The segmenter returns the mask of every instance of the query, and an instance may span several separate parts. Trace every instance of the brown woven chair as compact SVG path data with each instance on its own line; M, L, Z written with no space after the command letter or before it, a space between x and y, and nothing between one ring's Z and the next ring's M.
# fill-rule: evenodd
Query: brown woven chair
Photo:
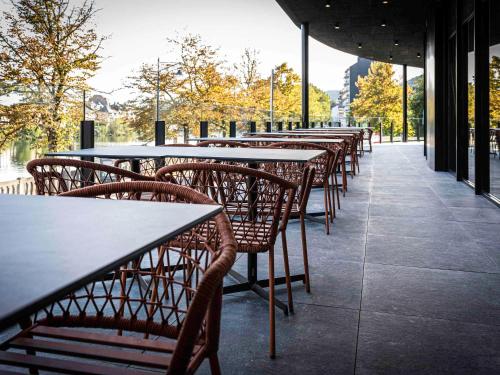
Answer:
M154 177L157 170L165 165L176 164L185 161L185 159L171 158L165 158L165 160L151 159L142 159L137 161L138 165L137 166L139 173L146 176ZM128 170L132 170L132 160L128 159L118 159L114 161L114 166L124 169ZM198 147L194 144L182 143L174 143L172 144L166 144L155 146L158 147Z
M285 233L289 215L294 201L286 197L294 197L296 192L296 185L269 173L255 169L226 164L214 163L184 163L165 167L159 170L156 176L158 180L173 182L181 185L185 185L207 195L222 206L229 217L238 245L237 251L243 253L259 253L268 252L269 260L269 299L270 343L270 356L275 357L275 310L274 273L274 250L278 231ZM286 243L286 239L283 235L284 243L283 252L289 308L293 311L293 302L291 292L291 284ZM282 216L283 204L286 207Z
M171 374L193 374L203 361L208 357L213 375L220 373L218 355L223 278L234 263L237 245L227 215L221 213L155 249L149 251L110 274L65 297L36 314L34 322L13 338L1 345L0 363L27 368L32 372L39 370L85 374L147 374L151 372L107 365L127 364ZM127 182L92 186L62 194L66 196L191 203L196 204L215 204L207 196L182 186L157 182ZM98 364L81 361L82 357L95 360ZM139 277L146 281L146 286L140 286ZM17 350L25 350L27 354L22 354Z
M229 140L208 140L206 141L202 141L198 143L199 148L200 147L227 147L232 148L241 147L246 148L250 147L248 144L241 142Z
M31 160L27 165L27 170L34 178L36 189L38 195L55 195L88 186L113 182L122 182L138 180L145 181L154 181L153 178L144 176L119 168L107 165L73 159L46 158Z
M314 167L315 171L313 186L322 187L324 191L325 229L327 234L331 233L329 223L332 222L335 214L335 206L334 202L335 196L335 189L331 189L330 184L330 176L332 175L334 166L336 167L338 160L338 152L333 151L331 148L313 143L303 142L296 142L292 141L288 142L275 142L268 147L281 148L290 148L308 150L320 150L326 152L322 156L315 158L304 165ZM293 174L298 177L302 172L304 166L296 163L285 163L285 166L274 172L285 179L287 175ZM297 172L292 170L298 168Z

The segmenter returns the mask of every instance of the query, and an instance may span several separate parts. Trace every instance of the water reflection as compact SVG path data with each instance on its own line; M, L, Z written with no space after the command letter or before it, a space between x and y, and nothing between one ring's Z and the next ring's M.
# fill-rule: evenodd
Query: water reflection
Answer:
M0 182L5 181L11 181L21 177L29 177L29 174L26 170L26 165L29 161L42 156L45 150L36 149L32 147L28 141L20 140L15 142L8 148L2 152L0 152ZM140 144L144 144L146 143L135 140L119 139L104 139L106 138L96 141L96 146L127 145ZM75 143L72 148L74 149L78 149L78 144Z

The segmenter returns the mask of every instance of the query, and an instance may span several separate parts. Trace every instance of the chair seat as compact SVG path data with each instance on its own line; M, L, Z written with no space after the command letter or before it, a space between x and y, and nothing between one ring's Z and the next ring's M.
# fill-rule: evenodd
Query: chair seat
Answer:
M116 330L108 330L110 333L93 332L70 328L53 327L44 325L35 325L4 344L4 350L0 352L0 363L13 366L51 371L59 371L84 374L100 374L135 375L152 374L148 371L133 370L115 366L121 364L134 365L152 369L168 369L170 362L171 356L175 348L175 340L165 341L118 335ZM4 351L10 349L24 350L27 354L9 351ZM201 346L197 345L193 353L193 357L200 350ZM100 364L92 364L88 359L96 360ZM65 357L58 359L57 355ZM41 353L51 355L46 356Z

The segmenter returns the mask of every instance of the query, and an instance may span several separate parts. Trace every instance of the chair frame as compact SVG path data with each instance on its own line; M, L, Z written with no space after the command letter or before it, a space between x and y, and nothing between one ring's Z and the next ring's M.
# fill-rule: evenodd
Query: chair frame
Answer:
M278 232L285 233L293 202L293 198L285 201L285 197L295 197L297 185L272 174L257 169L222 163L184 163L164 167L159 170L156 175L157 180L185 184L190 187L205 194L210 194L210 197L223 206L229 217L238 243L238 252L253 254L268 252L269 280L269 322L270 326L269 349L270 358L274 358L276 354L275 325L275 289L274 258L275 244ZM274 199L271 217L265 216L271 222L267 224L260 222L258 228L253 221L258 217L259 212L253 212L252 205L257 211L259 202L258 192L252 189L258 189L257 185L261 181L278 186L277 191L273 193ZM287 250L286 245L283 250L286 283L289 309L293 312L293 302ZM240 198L237 192L231 191L241 183L245 183L245 188L250 184L250 190L245 192L242 203L235 201L233 197ZM254 283L251 288L261 296L265 295L265 291L257 292L258 285ZM255 239L256 234L260 235L265 242ZM239 181L235 180L232 175L241 177ZM186 172L191 172L192 176L184 176ZM252 283L249 276L248 284ZM254 233L253 237L247 233ZM250 231L253 226L254 232Z
M209 359L212 374L220 374L218 356L223 279L235 261L237 244L227 215L223 212L196 226L163 245L142 255L135 261L123 266L107 277L83 288L81 292L89 299L87 303L75 292L45 308L35 318L35 323L24 322L23 330L0 346L0 363L29 368L31 373L41 370L55 370L67 373L110 374L145 374L144 371L90 364L73 360L61 360L51 357L35 356L36 352L44 352L79 358L90 358L109 362L134 364L155 369L164 369L167 374L193 374L205 358ZM141 199L141 195L148 200L181 202L197 204L216 204L210 198L187 187L166 183L141 181L96 185L64 193L62 196L97 198L114 196L120 199ZM139 285L139 297L130 293L137 275L149 273L151 281L144 293ZM158 251L157 260L146 272L141 269L141 263L151 261L154 251ZM101 293L94 285L103 285L107 279L109 287ZM142 334L144 338L124 336L125 331ZM26 354L7 352L10 347L25 350ZM176 264L171 258L177 254L179 258ZM115 287L119 292L117 297L112 296ZM37 338L59 339L55 341L42 340ZM119 348L135 349L137 351L124 351ZM159 336L168 340L157 340L153 336ZM181 290L180 294L172 294L175 290ZM98 332L87 330L98 327ZM176 278L176 271L182 274ZM98 344L91 347L87 343ZM206 242L197 242L201 238ZM168 317L164 311L170 311ZM105 335L101 330L108 331Z
M127 180L136 181L154 181L154 178L138 174L127 170L112 166L76 159L50 158L43 158L30 161L27 165L27 170L34 178L36 189L38 195L53 195L62 193L88 186L112 182L123 182ZM80 173L71 176L71 171ZM108 182L106 178L111 178L112 180Z

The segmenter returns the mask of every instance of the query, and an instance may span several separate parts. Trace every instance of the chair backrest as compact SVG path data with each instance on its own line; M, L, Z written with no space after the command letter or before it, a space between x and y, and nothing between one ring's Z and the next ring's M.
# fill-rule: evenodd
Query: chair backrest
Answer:
M325 151L324 154L310 161L305 165L314 166L315 172L315 178L314 185L322 184L328 179L332 172L333 165L337 153L330 148L319 144L308 142L300 142L290 141L288 142L277 142L270 145L267 147L280 148L287 148L307 150L318 150ZM288 168L284 167L282 173L291 173L291 168Z
M297 185L272 174L251 168L219 163L184 163L164 167L157 172L156 179L162 181L167 181L190 187L206 195L223 206L232 224L238 243L240 251L248 251L253 252L262 251L264 247L274 245L281 220L282 228L286 226L294 200L287 197L295 197Z
M185 373L190 366L195 345L200 345L208 353L218 350L223 279L235 261L236 241L226 214L222 212L212 218L190 229L156 249L148 251L101 280L96 281L77 292L43 310L41 321L48 320L55 324L106 329L114 329L144 333L145 337L158 336L177 339L167 374ZM165 183L147 181L103 184L71 191L60 195L65 196L129 200L142 200L160 202L179 202L197 204L216 204L210 198L186 187Z
M164 160L154 159L142 159L138 161L138 167L141 175L153 177L158 169L165 165L182 162L184 159L172 158L165 158ZM130 170L132 169L132 161L129 159L118 159L114 162L114 166L125 169ZM175 143L173 144L166 144L155 146L158 147L196 147L196 145L185 143Z
M27 165L27 170L34 178L36 189L38 195L54 195L81 188L97 184L102 184L114 182L121 182L137 180L146 181L153 181L153 178L144 176L122 169L116 167L92 162L73 159L47 158L31 160Z
M202 141L198 143L199 148L200 147L227 147L232 148L241 147L246 148L251 147L246 143L230 140L208 140L206 141Z

